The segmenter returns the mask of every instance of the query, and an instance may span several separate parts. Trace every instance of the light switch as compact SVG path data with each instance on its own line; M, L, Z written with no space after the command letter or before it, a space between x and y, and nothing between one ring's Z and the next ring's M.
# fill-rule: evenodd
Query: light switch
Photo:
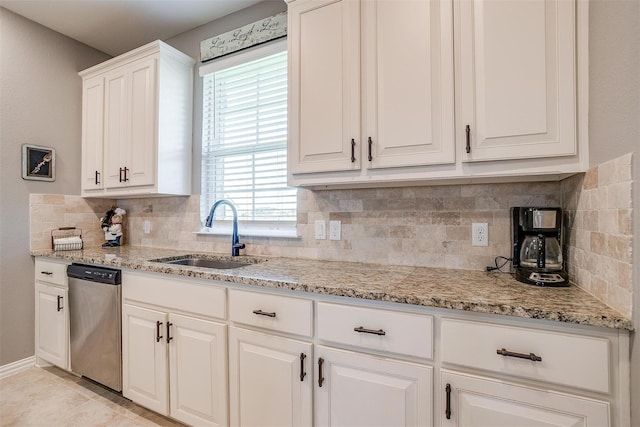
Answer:
M316 220L315 223L315 239L318 240L325 240L326 238L326 221L322 220Z
M333 220L334 221L330 221L329 226L330 224L329 236L330 240L341 240L341 221Z

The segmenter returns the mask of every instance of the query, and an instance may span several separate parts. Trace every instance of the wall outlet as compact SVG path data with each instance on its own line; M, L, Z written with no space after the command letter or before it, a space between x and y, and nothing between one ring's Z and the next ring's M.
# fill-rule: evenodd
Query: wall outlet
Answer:
M488 246L489 242L488 237L488 223L472 223L472 246Z
M341 221L334 220L329 222L330 226L329 235L330 240L341 240Z
M315 223L315 239L318 240L325 240L326 238L326 221L322 220L316 220Z

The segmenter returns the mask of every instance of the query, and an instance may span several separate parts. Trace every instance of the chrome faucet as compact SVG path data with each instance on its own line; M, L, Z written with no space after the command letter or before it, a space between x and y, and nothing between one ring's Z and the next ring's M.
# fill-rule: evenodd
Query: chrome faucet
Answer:
M228 206L231 208L233 215L233 220L231 256L239 256L239 250L245 248L245 244L239 242L238 231L238 218L236 206L230 201L225 199L222 199L215 202L212 206L209 214L205 221L205 226L209 228L211 227L214 219L214 215L215 211L218 206L223 204Z

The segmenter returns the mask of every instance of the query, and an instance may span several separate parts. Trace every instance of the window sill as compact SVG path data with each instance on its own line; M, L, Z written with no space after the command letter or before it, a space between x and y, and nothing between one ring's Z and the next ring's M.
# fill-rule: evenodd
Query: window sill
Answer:
M297 234L296 227L267 227L245 226L240 226L238 231L239 236L254 237L270 237L286 239L297 239L301 238ZM214 236L222 235L229 236L232 232L232 227L217 226L210 228L202 227L199 232L193 232L198 235L205 235Z

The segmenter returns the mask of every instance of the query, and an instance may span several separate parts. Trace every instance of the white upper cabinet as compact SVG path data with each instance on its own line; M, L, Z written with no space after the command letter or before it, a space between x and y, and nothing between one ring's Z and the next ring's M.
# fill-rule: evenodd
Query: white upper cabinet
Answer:
M448 163L454 163L452 7L450 2L380 0L363 2L357 1L311 0L293 2L289 8L290 96L289 166L292 174L335 171L357 171L369 169Z
M83 134L82 195L86 197L106 197L162 194L175 195L186 195L190 193L193 63L192 59L162 42L157 41L79 73L83 79Z
M402 1L378 0L362 2L363 89L364 109L364 163L367 168L381 168L455 163L454 132L452 26L452 4L448 1Z
M576 109L576 47L575 2L563 0L537 0L515 1L507 0L473 1L459 1L457 35L457 72L459 77L457 86L460 116L458 135L464 140L465 150L464 161L529 158L574 155L577 148Z
M296 0L289 3L290 100L289 105L289 184L316 188L407 185L433 180L486 182L539 179L557 180L588 168L587 109L588 3L574 0Z
M289 172L294 173L359 170L361 162L360 153L355 154L356 148L361 145L360 129L360 1L319 0L306 2L294 2L289 8L289 34L288 47L290 68L289 81Z

